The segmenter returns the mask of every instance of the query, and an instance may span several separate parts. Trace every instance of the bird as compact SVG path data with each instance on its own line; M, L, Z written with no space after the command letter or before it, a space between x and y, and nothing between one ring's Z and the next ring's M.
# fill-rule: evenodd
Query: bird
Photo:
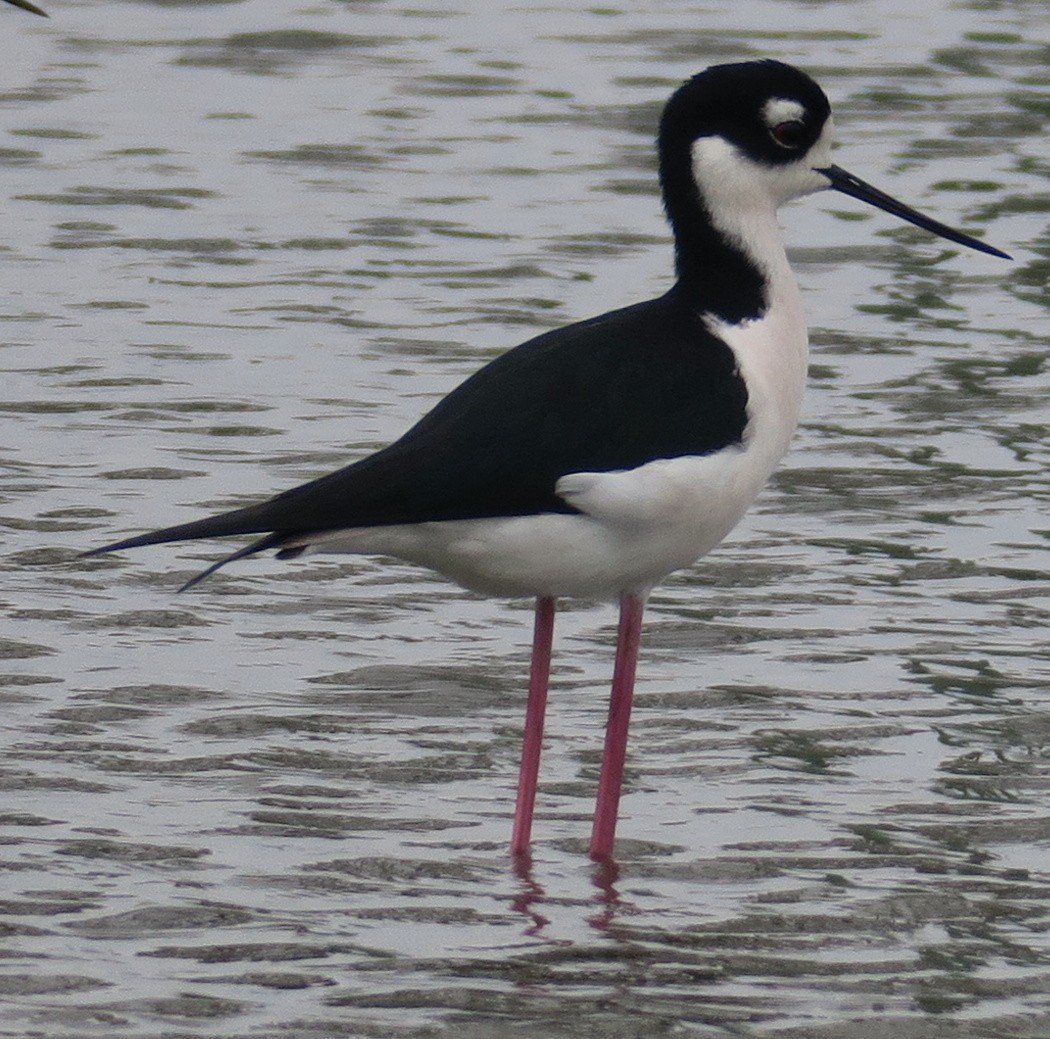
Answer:
M1009 260L1007 253L923 215L831 162L832 120L828 97L811 77L786 63L769 59L711 66L681 84L663 108L656 143L663 207L674 238L674 282L663 295L542 333L495 358L444 397L397 441L342 468L249 506L116 541L83 553L86 557L162 543L261 534L185 583L188 589L226 564L273 549L280 560L317 552L377 554L423 565L468 589L494 596L535 600L531 664L510 853L529 856L548 690L556 603L562 596L619 602L619 619L605 739L589 846L592 860L610 861L614 848L645 602L655 584L710 552L737 524L786 451L798 420L807 368L808 337L801 301L777 223L776 209L792 199L833 188L958 244Z

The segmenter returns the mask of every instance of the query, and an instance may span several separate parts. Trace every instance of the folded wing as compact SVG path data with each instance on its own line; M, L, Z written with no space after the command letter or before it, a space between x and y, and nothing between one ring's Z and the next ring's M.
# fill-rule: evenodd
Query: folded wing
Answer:
M707 454L741 442L746 424L746 391L730 350L673 291L665 296L541 335L497 358L459 386L395 443L358 462L254 505L125 539L85 553L91 555L158 543L254 533L268 535L216 565L286 543L308 532L452 520L578 511L555 493L558 479L570 473L627 470L658 458Z

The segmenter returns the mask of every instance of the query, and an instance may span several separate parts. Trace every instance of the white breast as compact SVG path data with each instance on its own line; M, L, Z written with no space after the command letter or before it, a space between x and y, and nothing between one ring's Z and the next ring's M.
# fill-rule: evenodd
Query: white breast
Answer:
M764 317L757 321L729 324L708 316L710 330L731 346L748 390L748 426L745 432L745 443L760 486L764 483L786 451L798 421L805 384L808 362L808 336L797 286L785 260L784 268L770 279L771 305Z

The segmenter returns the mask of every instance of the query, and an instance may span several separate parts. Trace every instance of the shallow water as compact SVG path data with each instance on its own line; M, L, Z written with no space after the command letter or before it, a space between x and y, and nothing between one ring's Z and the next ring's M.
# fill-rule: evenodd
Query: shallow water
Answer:
M49 4L50 21L0 9L0 272L0 489L3 524L0 661L0 1035L87 1036L535 1036L1044 1037L1050 1034L1050 687L1045 316L1045 11L1037 4L786 3L547 6L315 4L293 9L258 3ZM814 332L812 383L795 448L743 526L707 560L656 590L648 616L616 866L596 867L585 856L615 627L610 607L568 603L561 617L532 869L515 871L507 855L531 618L528 605L480 600L406 565L373 559L245 560L183 597L174 590L221 550L209 543L78 562L83 548L279 490L383 445L478 364L537 331L663 290L671 260L653 177L651 138L660 104L680 80L708 63L766 54L799 64L820 78L835 106L842 166L1013 253L1013 264L956 249L841 197L819 196L783 216Z

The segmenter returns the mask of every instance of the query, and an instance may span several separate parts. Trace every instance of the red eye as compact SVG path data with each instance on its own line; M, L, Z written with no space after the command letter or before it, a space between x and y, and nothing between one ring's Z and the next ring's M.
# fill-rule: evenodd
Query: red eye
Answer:
M782 147L789 149L797 149L804 145L807 133L805 125L801 120L788 120L773 126L770 130L771 135L776 143Z

